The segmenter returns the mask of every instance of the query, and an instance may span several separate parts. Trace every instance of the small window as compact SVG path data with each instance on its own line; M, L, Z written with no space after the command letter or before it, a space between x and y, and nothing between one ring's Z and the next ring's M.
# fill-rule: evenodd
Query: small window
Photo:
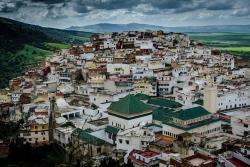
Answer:
M122 143L122 139L119 139L119 143Z
M126 144L129 145L129 140L126 140Z
M100 154L101 152L101 148L99 148L101 147L97 148L97 154Z
M111 133L108 134L109 138L110 140L112 135L111 134Z

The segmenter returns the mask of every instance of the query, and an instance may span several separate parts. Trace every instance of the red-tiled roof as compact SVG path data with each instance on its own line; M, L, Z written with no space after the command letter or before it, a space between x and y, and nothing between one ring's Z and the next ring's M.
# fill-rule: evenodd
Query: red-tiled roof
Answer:
M158 155L161 154L156 152L150 151L146 151L136 150L132 150L129 155L129 159L133 162L141 165L142 164L147 164L147 163L139 159L137 159L132 155L134 154L138 154L146 158L150 158Z
M135 149L131 151L130 154L131 155L133 155L135 153L140 155L146 158L154 157L155 156L161 154L153 151L149 151L135 150Z
M235 165L237 167L249 167L249 165L235 158L230 158L232 159L228 159L228 161Z

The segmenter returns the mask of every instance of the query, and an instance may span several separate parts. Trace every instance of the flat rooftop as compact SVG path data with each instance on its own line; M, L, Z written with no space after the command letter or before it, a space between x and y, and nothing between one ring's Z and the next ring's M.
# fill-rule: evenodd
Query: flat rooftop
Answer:
M245 108L237 109L232 111L226 112L224 112L225 115L235 117L239 119L246 119L246 117L250 117L250 106L249 108Z
M195 158L188 161L194 166L199 166L206 161L206 160L199 158Z
M96 120L94 120L87 123L97 126L102 126L108 124L108 118L104 118Z
M70 126L66 127L61 127L55 128L61 132L66 133L72 133L75 128Z

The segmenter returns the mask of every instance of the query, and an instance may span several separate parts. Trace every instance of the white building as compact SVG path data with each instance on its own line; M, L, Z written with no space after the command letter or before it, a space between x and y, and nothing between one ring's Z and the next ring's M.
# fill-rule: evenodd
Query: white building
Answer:
M175 138L180 134L187 132L192 133L198 133L204 136L216 134L216 133L220 132L221 128L221 121L216 118L213 118L211 113L210 113L202 107L199 106L197 107L186 109L182 109L176 112L173 112L172 117L170 120L163 123L163 135L170 136Z
M71 135L75 128L72 127L72 126L69 126L65 127L59 127L54 129L54 134L53 132L54 138L54 139L58 144L64 148L66 148L66 147L71 141Z
M99 106L100 105L103 103L113 102L114 101L118 101L120 97L121 98L126 97L124 96L128 95L128 92L116 92L108 91L104 90L106 91L92 92L89 97L89 99L90 103L92 103Z
M149 143L154 141L155 140L155 136L153 131L139 126L131 129L123 130L125 131L119 131L117 134L116 143L116 147L119 151L119 149L123 150L140 149L138 150L145 149L148 145Z
M15 104L17 104L19 102L20 98L20 96L23 94L20 92L12 92L11 97L11 101Z
M225 110L238 108L245 107L250 105L250 89L249 87L245 87L247 88L233 90L223 91L221 94L219 91L216 103L217 101L217 110Z
M118 43L111 38L108 39L105 39L103 43L103 48L106 49L110 48L111 49L115 49L116 47L116 43Z
M232 118L230 118L230 122L232 129L232 133L237 136L243 137L248 135L248 132L250 132L250 109L248 108L246 109L240 109L230 112L226 113L224 113Z

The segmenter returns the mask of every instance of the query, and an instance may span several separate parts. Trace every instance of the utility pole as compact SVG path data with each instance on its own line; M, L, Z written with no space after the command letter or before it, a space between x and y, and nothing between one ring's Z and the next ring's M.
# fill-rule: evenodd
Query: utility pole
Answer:
M54 125L54 112L55 102L55 98L54 96L49 99L50 103L50 107L49 122L49 142L52 143L54 139L53 135Z

